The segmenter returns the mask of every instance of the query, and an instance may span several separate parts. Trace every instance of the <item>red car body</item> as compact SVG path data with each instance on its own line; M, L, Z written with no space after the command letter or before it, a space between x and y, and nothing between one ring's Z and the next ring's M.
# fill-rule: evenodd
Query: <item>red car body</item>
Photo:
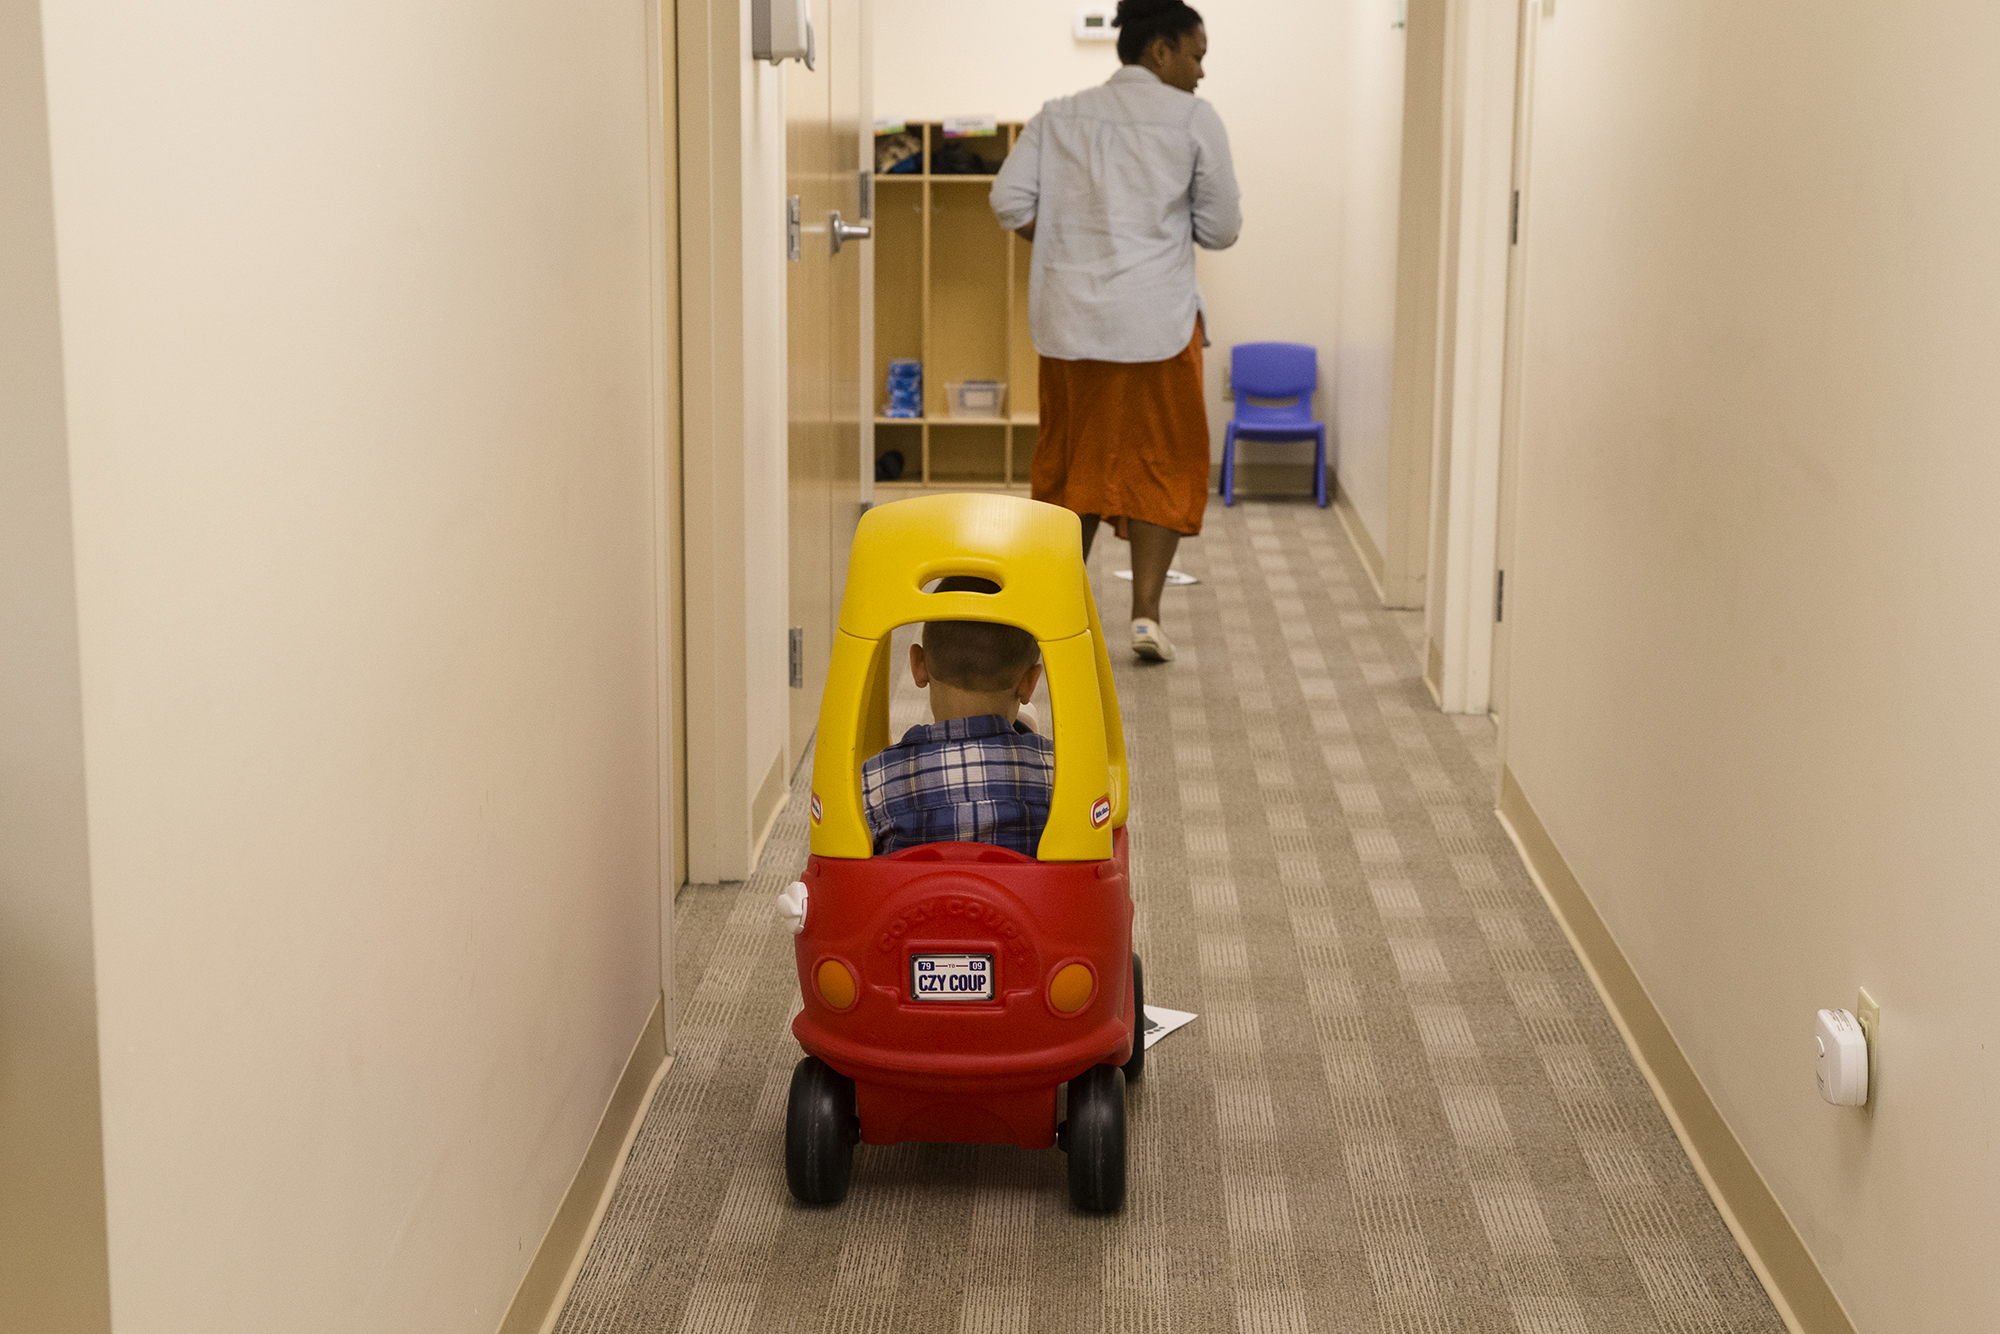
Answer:
M934 843L867 860L811 856L803 876L810 906L795 943L803 1008L792 1029L804 1050L855 1082L861 1140L880 1146L906 1141L1012 1144L1037 1150L1055 1143L1057 1088L1097 1064L1125 1065L1137 1039L1131 944L1133 909L1127 878L1127 837L1122 828L1115 832L1112 858L1098 862L1044 862L995 846L972 843ZM916 993L916 957L939 954L991 955L994 975L992 1000L923 1000ZM1093 989L1080 1008L1065 1014L1051 1000L1052 979L1079 962L1091 970ZM858 983L852 1004L838 1010L828 1003L814 979L829 959L844 966Z

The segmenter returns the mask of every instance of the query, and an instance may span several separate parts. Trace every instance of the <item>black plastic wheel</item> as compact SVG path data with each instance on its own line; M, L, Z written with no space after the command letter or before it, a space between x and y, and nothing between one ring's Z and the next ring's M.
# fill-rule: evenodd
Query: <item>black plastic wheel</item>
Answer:
M854 1146L859 1139L855 1084L815 1057L806 1057L797 1064L791 1082L787 1110L785 1148L787 1183L794 1197L806 1204L834 1204L844 1199L849 1187Z
M1099 1063L1068 1083L1068 1116L1063 1143L1068 1155L1068 1179L1072 1202L1077 1208L1094 1213L1114 1212L1123 1205L1126 1176L1126 1134L1123 1075L1118 1067Z
M1144 998L1142 966L1139 957L1135 954L1132 959L1133 1046L1131 1056L1122 1068L1128 1083L1139 1079L1143 1074L1146 1054L1145 1041L1146 1022L1144 1012Z

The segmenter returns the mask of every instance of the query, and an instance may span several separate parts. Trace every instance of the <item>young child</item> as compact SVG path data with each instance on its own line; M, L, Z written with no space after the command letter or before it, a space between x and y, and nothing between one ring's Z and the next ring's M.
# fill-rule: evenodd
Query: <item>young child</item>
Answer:
M934 723L912 727L901 739L865 762L862 771L864 807L876 856L935 841L989 842L1033 857L1048 819L1054 775L1053 744L1017 719L1040 681L1041 667L1035 639L1017 627L970 621L933 621L924 624L921 643L911 647L910 670L916 686L929 689ZM954 577L943 580L936 591L999 592L998 586L982 578Z

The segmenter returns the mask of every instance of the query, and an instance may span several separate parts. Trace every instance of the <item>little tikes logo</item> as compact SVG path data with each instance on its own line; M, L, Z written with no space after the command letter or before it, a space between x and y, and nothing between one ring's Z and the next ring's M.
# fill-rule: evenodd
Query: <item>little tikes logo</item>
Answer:
M823 820L824 811L822 801L818 793L813 791L810 798L810 813L813 824L820 824Z
M1112 803L1106 794L1097 799L1092 805L1090 813L1092 828L1102 828L1111 819L1112 809Z

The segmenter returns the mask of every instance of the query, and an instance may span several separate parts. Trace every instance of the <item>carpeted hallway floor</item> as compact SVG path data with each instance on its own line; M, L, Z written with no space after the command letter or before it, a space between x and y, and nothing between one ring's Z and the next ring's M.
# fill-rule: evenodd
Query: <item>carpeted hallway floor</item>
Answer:
M1333 514L1299 502L1210 505L1206 531L1177 562L1203 582L1167 595L1179 662L1143 666L1114 648L1135 781L1132 870L1149 1000L1201 1016L1162 1042L1130 1092L1131 1186L1126 1210L1110 1220L1071 1211L1060 1153L925 1145L858 1149L852 1194L829 1211L796 1207L784 1184L781 1134L797 998L790 940L771 904L805 857L804 801L793 800L750 883L686 889L678 902L679 1045L559 1331L937 1331L941 1334L1060 1331L1519 1331L1530 1334L1720 1331L1777 1334L1784 1328L1724 1226L1495 817L1492 725L1439 714L1420 679L1418 615L1381 611ZM1123 624L1128 591L1108 574L1128 548L1106 540L1092 563L1107 624Z

